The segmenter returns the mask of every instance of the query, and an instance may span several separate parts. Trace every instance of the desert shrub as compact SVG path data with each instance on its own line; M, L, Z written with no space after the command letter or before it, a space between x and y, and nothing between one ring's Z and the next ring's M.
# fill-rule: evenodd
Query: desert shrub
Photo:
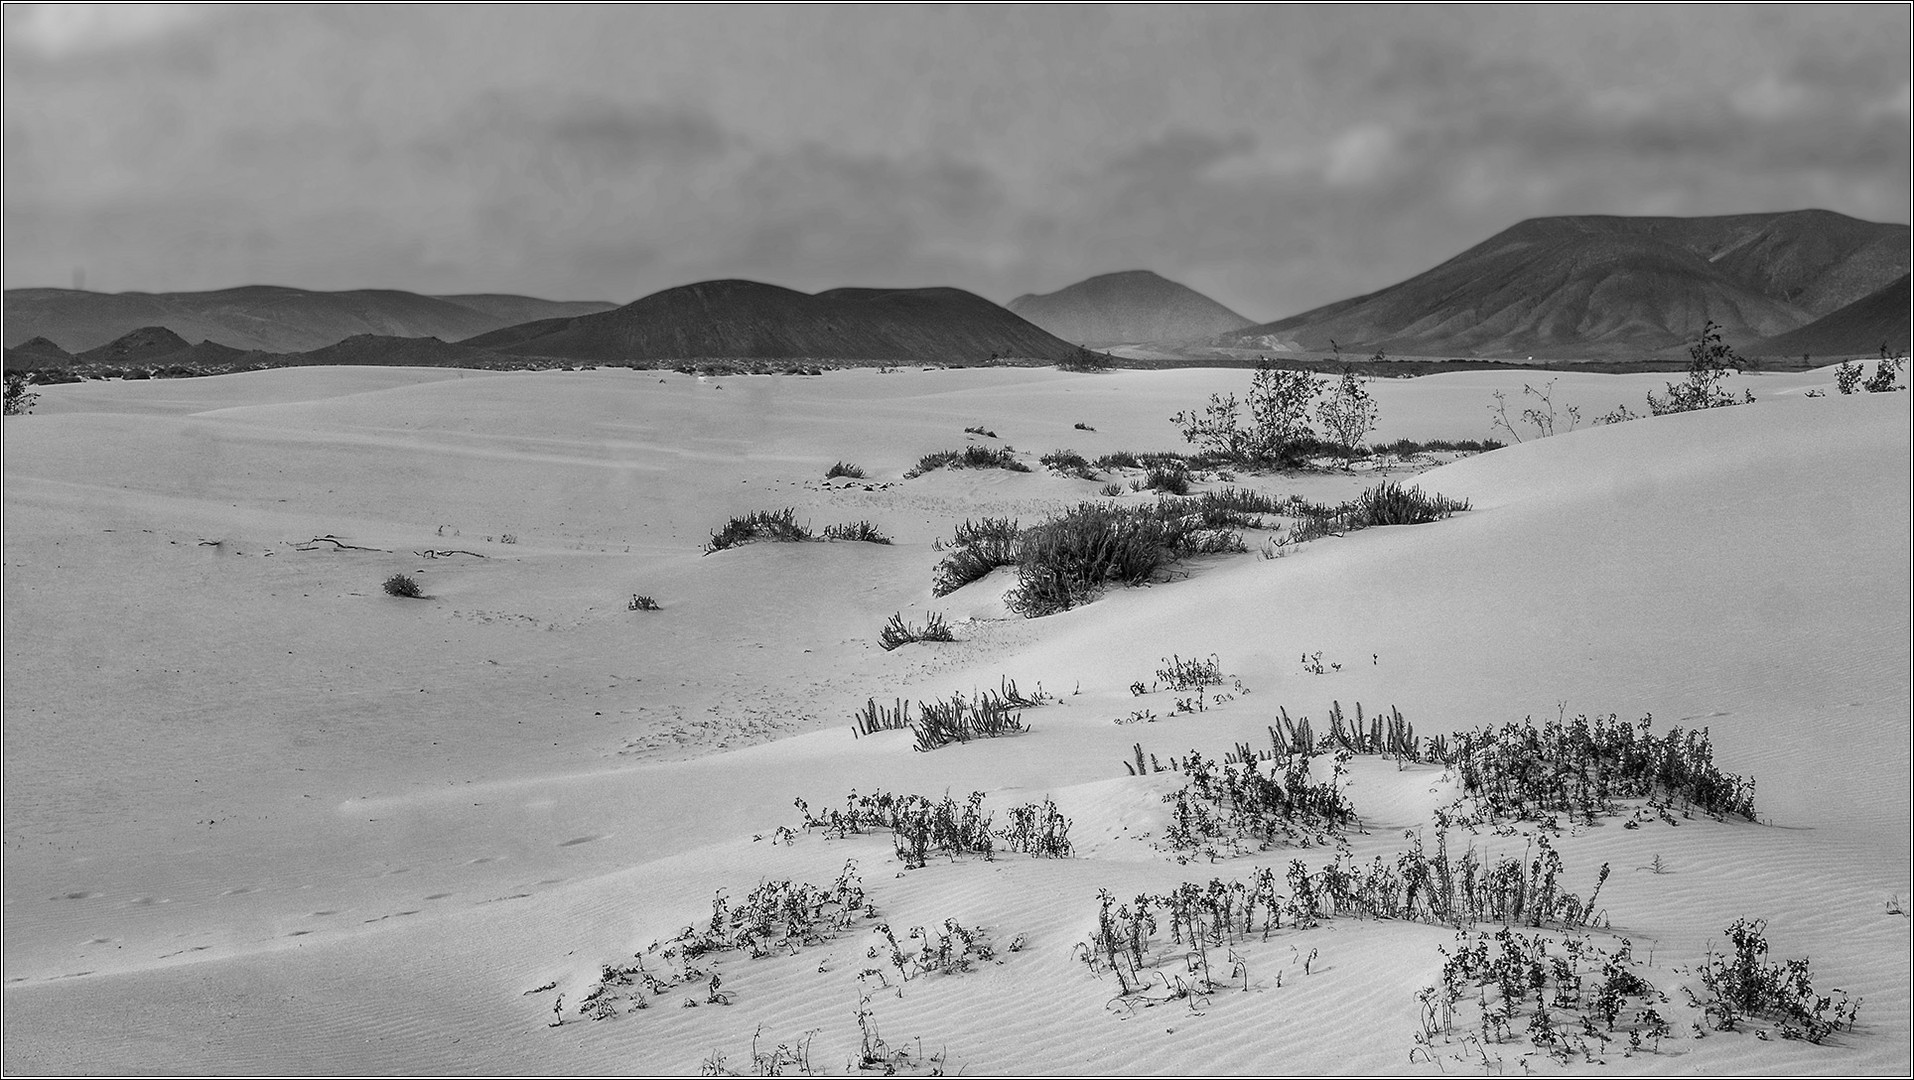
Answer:
M1713 815L1755 820L1754 780L1720 771L1714 761L1707 729L1685 731L1676 726L1660 737L1650 733L1650 717L1632 725L1613 716L1560 718L1537 725L1527 722L1452 734L1444 762L1456 769L1465 797L1476 801L1475 817L1487 820L1506 818L1543 820L1560 813L1592 823L1598 815L1612 812L1617 799L1645 798L1664 815L1677 804Z
M1647 399L1652 415L1660 415L1750 403L1754 400L1750 391L1739 400L1721 384L1727 375L1742 368L1745 364L1722 339L1719 325L1709 319L1697 341L1688 349L1691 361L1687 379L1679 384L1667 384L1667 395L1661 399L1649 392Z
M1378 420L1378 406L1353 371L1347 371L1328 391L1318 406L1318 416L1329 435L1338 444L1344 456L1352 458L1361 454L1361 441L1376 427ZM1374 359L1378 362L1384 360L1380 351Z
M1109 581L1132 586L1149 581L1161 566L1170 560L1171 528L1149 516L1106 505L1083 504L1026 531L1018 556L1019 584L1006 599L1013 610L1029 618L1069 609L1093 599Z
M894 613L887 625L880 631L879 643L887 652L907 644L918 642L955 642L954 635L940 613L931 613L928 617L925 626L920 629L905 623L900 613Z
M409 576L404 574L395 574L384 581L383 588L386 593L393 596L407 598L421 598L423 594L421 589L417 582Z
M1063 475L1089 480L1097 479L1089 461L1073 450L1061 449L1043 455L1039 461L1048 468Z
M1140 490L1153 490L1179 496L1188 494L1190 485L1190 475L1187 470L1173 467L1157 467L1153 466L1146 471Z
M1235 395L1212 395L1202 412L1180 412L1171 418L1187 442L1210 454L1236 462L1273 462L1283 460L1296 440L1313 436L1308 414L1309 406L1323 391L1323 384L1310 372L1275 369L1264 363L1257 367L1246 402L1239 403ZM1244 403L1249 407L1249 427L1243 427L1238 411Z
M626 609L633 611L656 611L661 610L661 606L651 596L634 594Z
M1138 468L1141 464L1136 455L1127 451L1117 451L1099 457L1095 462L1098 467L1106 469L1129 468Z
M1031 803L1012 808L1010 812L1010 824L1000 832L1010 851L1030 854L1034 857L1068 858L1073 852L1073 846L1067 835L1072 822L1060 813L1051 799L1047 796L1042 805Z
M1074 429L1083 431L1094 432L1095 428L1083 422L1078 422L1074 424Z
M1494 934L1458 929L1454 951L1443 947L1442 985L1423 987L1416 996L1421 1005L1421 1028L1416 1034L1417 1049L1432 1058L1437 1039L1449 1044L1460 1015L1472 1009L1477 1014L1474 1026L1465 1022L1461 1042L1482 1045L1520 1037L1564 1065L1577 1053L1594 1062L1616 1037L1626 1036L1628 1056L1646 1049L1656 1051L1672 1029L1658 1009L1669 1000L1641 975L1630 944L1625 938L1611 952L1578 935L1564 942L1547 935L1518 933L1506 927Z
M1121 483L1112 482L1105 485L1099 489L1099 494L1108 497L1119 497L1124 494L1125 489Z
M1514 424L1518 422L1533 426L1537 438L1545 438L1553 435L1560 418L1551 397L1556 379L1550 379L1540 391L1526 382L1523 387L1523 402L1532 397L1536 399L1535 403L1526 405L1515 422L1507 417L1507 402L1504 392L1498 389L1492 393L1493 402L1489 407L1492 416L1491 427L1505 429L1519 444L1522 439ZM1568 430L1572 430L1581 420L1579 407L1567 405Z
M707 554L742 544L756 542L801 542L815 539L807 526L796 523L794 507L776 511L760 510L744 516L732 518L719 532L713 534L705 549Z
M1334 507L1326 507L1292 499L1292 505L1300 518L1292 528L1291 541L1300 542L1374 526L1429 523L1469 509L1468 500L1456 500L1440 494L1424 494L1418 486L1405 487L1398 482L1389 481L1364 491L1355 499Z
M1506 444L1494 439L1466 440L1414 440L1403 438L1390 443L1379 443L1372 446L1372 452L1393 454L1400 457L1406 457L1417 453L1438 452L1461 452L1480 453L1502 448Z
M1837 390L1844 395L1852 395L1860 388L1864 372L1862 365L1857 361L1844 361L1837 367L1836 374Z
M957 527L947 553L934 572L932 588L933 596L942 596L982 578L998 567L1016 563L1016 548L1020 533L1015 519L986 517L974 524L967 519Z
M1709 952L1699 971L1708 996L1701 1006L1717 1030L1732 1030L1743 1020L1768 1018L1779 1022L1781 1037L1819 1043L1845 1023L1851 1031L1860 1002L1851 1002L1844 994L1837 1000L1815 996L1808 959L1791 960L1779 965L1761 961L1769 948L1764 936L1765 922L1739 919L1724 932L1733 946L1733 956Z
M28 390L30 383L28 376L18 372L6 372L4 376L4 415L20 415L30 413L39 395Z
M1898 379L1905 364L1905 358L1892 356L1884 343L1875 374L1869 378L1862 385L1863 389L1871 393L1891 392L1898 390L1906 390L1905 386L1898 385Z
M882 533L880 529L868 521L861 520L853 523L835 524L826 527L822 533L823 539L837 541L852 541L888 545L892 544L892 539Z
M855 464L838 461L826 473L826 479L842 478L863 479L866 475L863 469Z
M1017 472L1030 472L1030 467L1016 460L1009 446L995 448L972 445L961 451L945 451L928 454L922 457L915 468L905 474L907 478L914 478L939 468L996 468Z
M964 428L965 433L988 438L998 438L996 433L979 425Z

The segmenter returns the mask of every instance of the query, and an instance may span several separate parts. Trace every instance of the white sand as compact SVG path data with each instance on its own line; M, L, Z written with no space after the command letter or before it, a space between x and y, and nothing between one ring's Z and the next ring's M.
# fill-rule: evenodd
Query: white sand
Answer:
M1804 397L1832 372L1747 377L1756 405L1577 432L1450 464L1416 479L1476 508L1447 522L1319 540L1280 560L1199 559L1187 581L1121 592L1052 619L959 622L959 644L880 651L874 638L890 613L1002 614L992 581L932 599L933 540L980 513L1037 518L1101 485L997 470L899 479L923 452L960 447L973 424L1026 452L1183 449L1168 414L1248 384L1244 372L851 371L814 378L303 368L197 380L45 387L35 415L5 421L5 1071L412 1073L694 1072L715 1049L748 1072L753 1031L775 1044L814 1029L813 1063L840 1072L857 1045L858 978L868 931L786 959L721 962L737 1003L546 1026L555 992L575 1003L598 972L771 876L825 881L854 856L877 907L898 928L955 918L1030 945L980 973L924 980L870 1003L885 1036L972 1072L1393 1072L1409 1068L1417 988L1433 980L1448 930L1341 920L1257 947L1250 991L1128 1013L1070 952L1093 928L1099 887L1123 895L1247 872L1271 857L1181 868L1133 836L1160 825L1168 778L1126 776L1131 743L1164 757L1258 740L1278 705L1322 720L1330 701L1399 707L1426 734L1569 710L1710 727L1721 767L1756 778L1763 821L1595 828L1560 841L1574 890L1585 893L1602 861L1617 869L1601 897L1617 932L1657 949L1656 983L1673 995L1736 916L1767 918L1774 959L1811 956L1818 989L1865 998L1858 1029L1819 1047L1728 1032L1576 1071L1905 1074L1910 1068L1908 921L1884 905L1909 898L1908 396ZM886 838L769 843L801 795L815 808L876 787L937 795L985 789L998 809L1051 794L1074 820L1077 859L968 861L901 873ZM863 701L993 686L1006 675L1065 697L1027 715L1031 734L917 754L903 732L852 740L849 713ZM1490 391L1520 392L1522 376L1474 372L1375 383L1385 438L1487 438ZM1401 850L1403 829L1426 825L1434 773L1358 760L1351 797L1371 828L1351 841L1360 859ZM897 544L758 545L702 556L699 545L731 514L786 505L816 525L869 518ZM1214 654L1252 693L1204 715L1169 718L1169 695L1130 696L1168 654ZM1561 374L1554 397L1595 415L1670 377ZM1373 476L1246 477L1264 490L1341 499ZM393 572L414 573L430 599L387 598L378 584ZM864 483L820 480L838 459L864 466ZM321 534L380 551L299 550ZM1319 650L1342 671L1305 674L1296 657ZM1154 725L1111 724L1142 705L1166 717ZM663 612L626 611L633 592L657 597Z

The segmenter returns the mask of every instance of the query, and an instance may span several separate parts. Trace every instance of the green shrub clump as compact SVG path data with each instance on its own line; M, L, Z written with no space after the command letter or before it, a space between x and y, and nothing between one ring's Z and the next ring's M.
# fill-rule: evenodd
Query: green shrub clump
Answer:
M986 517L974 524L967 520L957 527L952 541L946 547L948 552L933 572L932 595L941 597L984 577L996 568L1015 564L1019 530L1015 519Z
M863 469L855 464L838 461L826 473L826 479L840 478L863 479L866 475Z
M404 574L394 574L383 582L383 590L390 595L405 598L421 598L423 594L421 589L417 582L409 576Z

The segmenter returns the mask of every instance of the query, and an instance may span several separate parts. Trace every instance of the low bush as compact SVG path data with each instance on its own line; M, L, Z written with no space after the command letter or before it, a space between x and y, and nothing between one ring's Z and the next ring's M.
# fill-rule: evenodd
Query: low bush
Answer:
M1015 564L1019 530L1015 519L986 517L974 524L968 519L956 528L952 541L948 545L938 544L949 551L933 573L932 591L934 596L944 596L987 575L996 568Z
M972 445L961 451L945 451L928 454L922 457L915 468L905 474L906 478L914 478L939 468L995 468L1018 472L1031 472L1030 467L1017 460L1008 446L997 448Z
M393 596L405 598L423 598L422 590L416 581L408 575L402 574L395 574L384 581L383 588L386 593Z
M866 520L851 523L830 525L826 527L822 534L824 540L862 542L886 545L892 544L892 539L885 535L874 525Z
M1744 363L1722 339L1720 326L1709 319L1697 341L1689 349L1691 361L1687 379L1683 382L1666 384L1667 395L1658 399L1652 392L1646 396L1652 415L1660 415L1752 403L1754 399L1751 392L1744 391L1744 397L1738 398L1721 385L1727 375L1744 367Z
M801 542L815 539L808 526L796 523L793 507L777 511L760 510L744 516L732 518L719 532L713 534L705 549L706 554L747 543L760 542Z
M1078 422L1074 424L1074 429L1090 432L1095 432L1095 428L1083 422Z
M1838 1000L1815 996L1808 959L1791 960L1781 964L1769 964L1760 959L1768 952L1764 921L1739 919L1724 932L1733 946L1732 956L1709 951L1699 971L1708 997L1699 1003L1716 1030L1731 1031L1744 1020L1770 1019L1778 1023L1781 1038L1820 1043L1844 1024L1852 1030L1860 1002L1852 1002L1843 994Z
M988 438L998 438L995 432L987 430L981 426L974 426L963 429L966 433Z
M1480 453L1502 448L1506 444L1494 439L1468 440L1430 440L1420 441L1403 438L1391 443L1378 443L1371 446L1371 452L1377 454L1390 454L1404 458L1417 454L1433 452L1459 452Z
M940 613L931 613L928 617L925 626L920 629L905 623L900 612L895 614L880 632L879 645L888 652L907 644L919 642L953 642L956 638Z
M1179 496L1188 494L1190 489L1190 475L1187 469L1172 467L1152 467L1147 470L1138 490L1152 490Z
M1089 461L1073 450L1061 449L1044 455L1039 459L1043 465L1060 474L1093 481L1097 476Z
M1127 468L1138 468L1141 464L1136 455L1127 451L1118 451L1113 453L1103 455L1096 459L1095 463L1098 467L1106 469Z
M826 473L826 479L840 478L863 479L866 475L863 469L855 464L838 461Z
M656 611L661 610L660 605L651 597L646 595L634 594L628 605L628 610L635 611Z
M1108 497L1120 497L1125 493L1125 489L1121 483L1112 482L1105 485L1099 490L1099 494Z
M1335 507L1325 507L1296 500L1292 504L1301 519L1292 527L1291 540L1300 542L1375 526L1429 523L1471 508L1467 500L1458 500L1439 494L1424 494L1418 486L1405 487L1398 482L1389 481L1364 491L1355 499Z
M4 378L4 415L29 415L39 396L29 390L30 380L27 375L17 372L6 372Z

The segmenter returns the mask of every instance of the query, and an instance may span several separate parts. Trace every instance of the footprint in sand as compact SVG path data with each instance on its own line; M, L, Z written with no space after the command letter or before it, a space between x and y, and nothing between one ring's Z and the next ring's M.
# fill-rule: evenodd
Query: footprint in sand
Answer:
M558 844L559 847L569 847L593 842L607 838L608 834L600 834L598 835L590 835L569 839Z
M51 900L81 900L95 898L101 894L94 892L89 892L75 891L48 898Z
M451 897L454 894L446 892L429 895L423 898L428 901L439 900Z
M306 929L291 932L286 936L291 937L306 936L314 932Z

